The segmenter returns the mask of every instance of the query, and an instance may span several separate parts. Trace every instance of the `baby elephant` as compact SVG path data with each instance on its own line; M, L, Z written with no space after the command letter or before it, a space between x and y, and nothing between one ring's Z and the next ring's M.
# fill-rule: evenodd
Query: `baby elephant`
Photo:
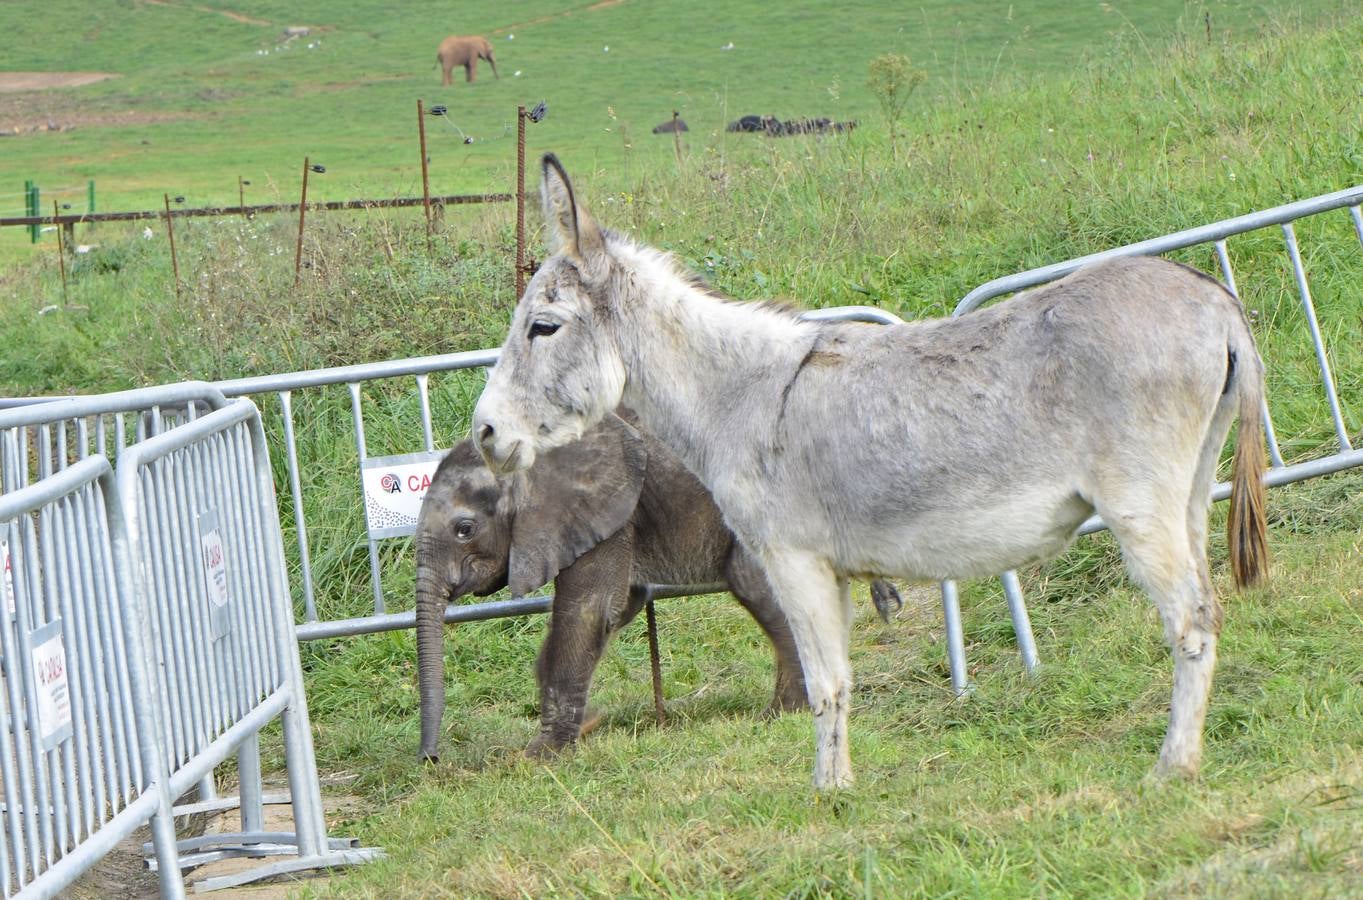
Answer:
M513 596L523 596L552 580L556 581L548 633L537 662L542 727L525 752L536 757L550 754L575 741L583 724L590 681L610 636L637 615L644 598L630 587L648 583L692 584L723 581L764 630L775 648L776 680L770 711L778 712L806 706L804 683L794 642L760 567L727 530L708 493L670 451L623 419L611 415L579 441L545 454L527 471L498 481L486 468L470 440L456 445L439 465L421 510L415 539L418 646L421 711L421 758L434 762L444 701L443 616L446 603L470 593L483 596L509 584ZM876 606L898 599L893 586L876 584Z

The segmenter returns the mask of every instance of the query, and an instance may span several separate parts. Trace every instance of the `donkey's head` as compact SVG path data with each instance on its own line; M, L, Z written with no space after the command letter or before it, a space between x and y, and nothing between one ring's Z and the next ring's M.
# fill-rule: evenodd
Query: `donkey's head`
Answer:
M555 252L533 277L519 301L499 359L474 410L473 427L474 439L490 469L504 473L530 467L537 453L574 441L619 404L625 383L625 369L613 336L613 295L618 287L605 233L575 201L571 183L556 157L548 153L542 160L542 201Z

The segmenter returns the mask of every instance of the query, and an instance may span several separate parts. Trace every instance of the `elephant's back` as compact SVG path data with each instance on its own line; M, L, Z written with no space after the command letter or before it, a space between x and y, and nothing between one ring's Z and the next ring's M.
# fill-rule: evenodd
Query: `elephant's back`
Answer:
M634 583L688 584L724 581L725 565L733 539L707 490L667 447L647 433L642 433L648 453L647 473L634 519L635 534Z

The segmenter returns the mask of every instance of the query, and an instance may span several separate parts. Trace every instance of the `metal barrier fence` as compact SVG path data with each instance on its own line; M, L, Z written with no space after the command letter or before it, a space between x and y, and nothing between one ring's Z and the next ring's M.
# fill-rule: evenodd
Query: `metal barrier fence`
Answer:
M364 411L364 390L382 387L391 394L393 385L412 378L421 432L421 450L411 455L409 442L401 459L421 458L431 470L437 457L432 421L430 376L439 373L453 374L494 364L498 351L491 349L312 371L229 380L213 385L229 397L277 395L300 572L302 619L296 630L300 641L414 627L414 612L388 613L384 597L379 535L410 533L415 518L399 528L373 521L369 504L364 505L372 613L331 619L319 615L303 484L313 482L313 471L305 471L299 459L293 395L300 390L345 386L349 394L352 428L362 484L378 460L371 456ZM1148 254L1213 243L1226 281L1236 289L1225 241L1228 237L1274 225L1282 225L1342 452L1327 458L1289 466L1284 463L1270 418L1266 417L1270 454L1274 467L1267 480L1273 486L1360 464L1358 454L1350 445L1296 243L1292 222L1321 213L1348 207L1358 234L1363 240L1363 221L1359 211L1363 186L1194 229L993 281L969 293L954 312L958 316L993 298L1057 278L1083 264L1118 255ZM959 691L967 687L957 585L949 581L941 585L953 686ZM447 609L446 622L462 622L545 611L549 598L461 605ZM1016 573L1009 572L1000 577L1026 669L1037 666L1037 653ZM873 308L851 307L808 312L809 318L886 322L899 322L895 316ZM685 586L657 586L655 596L675 596L692 592ZM1101 528L1096 519L1085 525L1085 533Z
M197 884L204 891L302 869L362 862L380 853L326 837L271 469L258 413L246 399L191 419L196 404L223 405L217 391L179 385L102 397L76 398L0 412L4 470L17 476L31 470L34 446L49 448L54 424L131 407L186 403L182 425L121 448L113 477L103 456L92 455L0 497L0 524L11 519L0 553L12 569L16 632L0 628L11 722L0 745L7 828L0 837L0 866L16 887L46 868L34 893L46 895L73 879L140 823L155 815L151 867L160 869L163 894L183 893L179 870L221 858L293 855L287 860ZM235 751L240 787L240 804L242 831L174 842L170 803L195 785L212 785L211 771ZM281 718L296 833L264 832L258 736L262 726ZM46 507L83 486L96 500L61 517ZM107 824L105 790L128 807ZM122 615L130 618L124 644L110 643ZM29 848L29 857L11 859L7 847ZM45 596L30 590L40 571ZM162 420L152 414L146 427L158 430ZM33 677L20 663L33 656ZM32 688L36 677L52 697ZM140 796L130 804L129 780Z
M1224 282L1237 297L1241 297L1227 244L1229 238L1276 226L1281 228L1288 261L1315 356L1321 393L1328 409L1338 446L1336 451L1317 458L1290 464L1284 461L1270 413L1267 395L1264 402L1264 424L1271 465L1264 482L1271 488L1363 465L1363 450L1353 448L1345 421L1345 413L1329 363L1329 352L1321 332L1294 225L1302 219L1347 208L1358 243L1363 246L1363 185L1305 200L995 279L970 291L956 306L952 316L966 315L989 301L1056 280L1086 265L1120 257L1159 254L1211 244ZM954 617L959 623L958 585L949 580L941 585L948 618L949 651L954 689L959 693L967 690L963 644L955 640L961 628L950 623ZM1011 570L1000 576L1020 640L1031 631L1017 574ZM1036 666L1036 648L1025 640L1020 647L1027 669ZM1096 515L1083 525L1079 534L1092 534L1106 527ZM1221 483L1213 489L1213 501L1229 497L1229 484Z
M157 748L155 710L145 699L150 696L143 627L138 608L121 603L106 499L112 494L113 472L104 456L92 456L32 485L0 497L0 553L4 566L5 621L0 626L0 651L3 655L5 721L0 731L0 781L4 804L0 828L0 895L54 896L141 825L150 822L157 852L173 858L176 848L166 763ZM12 432L2 443L7 464L17 466L21 446ZM161 878L162 895L182 895L182 884Z

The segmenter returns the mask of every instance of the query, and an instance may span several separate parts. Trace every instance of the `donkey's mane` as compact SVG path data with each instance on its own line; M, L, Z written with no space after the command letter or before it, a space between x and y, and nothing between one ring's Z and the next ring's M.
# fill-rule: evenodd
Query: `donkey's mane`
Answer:
M790 301L773 298L762 298L754 300L745 300L734 297L713 285L700 273L686 265L675 253L642 243L612 230L602 229L609 243L626 246L634 251L661 263L664 268L693 291L705 296L749 309L755 309L779 314L796 321L805 311Z

